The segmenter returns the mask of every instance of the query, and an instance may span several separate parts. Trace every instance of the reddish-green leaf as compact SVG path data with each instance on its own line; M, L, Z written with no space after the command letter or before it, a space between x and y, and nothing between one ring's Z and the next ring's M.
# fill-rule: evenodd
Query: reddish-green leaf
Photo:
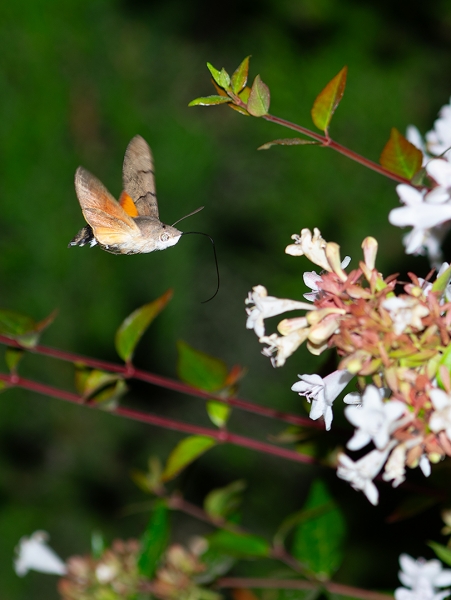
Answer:
M296 145L317 145L320 143L315 141L298 138L287 138L285 139L277 139L266 143L259 147L258 146L258 150L266 150L275 145L289 145L287 146Z
M23 346L27 348L32 348L38 343L41 332L52 323L56 315L56 311L52 312L47 318L39 322L34 321L32 318L17 312L9 310L0 310L0 334L4 335L19 342Z
M204 509L211 517L217 519L219 518L226 519L237 510L241 503L241 494L246 486L245 480L238 480L224 487L212 490L206 497L204 501Z
M231 408L228 404L221 402L212 400L206 403L206 409L209 417L213 424L220 428L225 426L230 416L231 412Z
M261 80L260 75L257 75L254 80L249 96L247 104L247 110L253 117L260 117L266 115L268 112L270 104L270 92L268 86Z
M231 80L232 91L236 94L240 93L246 85L248 77L249 65L250 56L247 56L241 63L232 75Z
M215 439L207 436L191 436L184 439L173 449L168 458L162 477L162 481L167 481L172 479L182 471L187 466L212 447L217 443Z
M270 553L270 545L267 540L255 535L239 533L225 530L219 530L208 537L209 545L212 549L218 550L233 556L242 557L267 557Z
M137 309L126 318L117 330L115 338L115 347L120 357L126 362L130 362L137 344L148 327L155 318L165 307L171 298L173 294L172 290L168 290L161 296L155 300Z
M155 506L145 532L141 539L141 546L142 550L138 562L139 572L147 578L152 579L155 574L158 564L166 548L169 537L169 521L168 510L164 502L160 501Z
M312 119L317 128L327 133L327 131L331 120L334 113L340 102L345 90L347 71L346 65L326 86L315 99L311 112Z
M380 158L380 164L389 171L410 180L421 168L422 164L423 156L421 151L404 137L396 128L392 128L389 139L382 152Z
M103 388L112 384L121 379L121 375L95 369L91 369L80 363L75 364L76 369L75 374L75 384L78 392L82 395L87 398L99 391Z
M177 345L178 351L178 359L177 370L179 378L183 381L194 387L210 392L214 392L220 389L226 384L228 376L228 370L226 364L221 360L206 354L193 348L183 341L178 341Z
M228 96L216 95L212 95L205 97L200 97L193 100L188 104L189 107L198 105L205 106L210 106L222 104L231 102L231 100Z

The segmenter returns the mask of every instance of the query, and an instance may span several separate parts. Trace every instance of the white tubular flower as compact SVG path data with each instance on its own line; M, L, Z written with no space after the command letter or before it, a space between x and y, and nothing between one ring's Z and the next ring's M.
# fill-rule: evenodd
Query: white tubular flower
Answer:
M333 417L332 405L334 401L347 385L354 375L345 370L338 370L323 378L316 374L311 374L299 375L300 381L293 384L291 389L303 396L311 403L310 418L316 420L321 417L324 417L326 430L330 430Z
M444 105L439 112L439 118L434 122L434 126L432 130L425 135L429 152L437 156L441 155L451 148L451 105Z
M245 309L248 315L246 326L247 329L254 329L256 335L260 338L265 335L264 319L281 314L288 311L299 309L311 310L312 306L306 303L288 299L281 299L267 295L267 291L264 286L258 285L253 288L245 302L247 304L254 304L254 306Z
M313 237L309 229L306 228L301 230L301 235L294 234L290 237L296 242L286 247L285 252L290 255L295 256L305 255L309 260L323 269L330 272L331 268L325 252L326 244L325 240L322 237L319 229L315 228L314 229Z
M416 147L423 153L423 157L422 166L425 166L430 158L426 149L424 141L417 127L412 125L408 125L406 132L406 139Z
M267 343L269 347L263 349L262 354L268 357L271 357L271 362L274 367L280 367L284 365L288 357L291 356L306 339L308 335L309 329L298 329L287 335L280 337L275 333L269 336L263 336L258 340L262 343ZM271 355L278 353L275 357Z
M405 404L396 400L383 401L380 394L379 389L372 385L368 385L363 394L362 399L362 407L350 406L346 407L344 412L347 418L357 429L352 438L348 441L347 446L350 450L358 450L362 448L372 440L376 447L381 450L386 447L390 439L390 435L397 427L396 421L402 416L405 411Z
M392 486L397 487L405 481L406 448L404 444L400 444L395 447L386 463L382 477L384 481L392 481Z
M429 204L436 205L442 205L446 203L450 200L451 182L451 165L447 160L441 159L434 159L429 162L426 167L426 170L429 176L433 178L437 184L427 195L426 199Z
M426 454L423 454L420 458L419 462L419 466L422 472L425 477L429 477L431 473L431 465L429 459Z
M337 476L342 479L349 482L355 490L362 491L373 505L377 505L379 493L376 487L372 480L374 479L381 469L387 457L389 449L382 451L374 450L355 462L342 452L338 457L339 464L337 470Z
M354 391L349 393L344 396L343 401L346 404L361 407L362 403L362 395L358 392Z
M398 574L399 579L405 588L398 588L395 592L395 596L396 600L441 600L450 594L450 589L437 592L436 588L444 587L451 584L451 569L444 569L440 561L436 559L426 561L423 557L416 560L406 554L402 554L399 559L401 570Z
M396 334L399 335L404 332L407 327L411 327L420 331L423 327L421 319L429 314L429 309L416 298L409 296L405 297L391 297L386 299L382 302L382 306L388 311L393 322L393 328Z
M43 531L37 531L29 537L22 537L18 545L15 550L17 555L14 561L14 565L17 575L22 576L26 575L29 570L34 570L49 574L64 575L67 571L66 565L46 543L49 537L47 533Z
M313 291L303 294L304 298L312 302L319 298L319 294L320 290L317 284L322 281L322 277L314 271L306 272L303 274L303 278L305 285Z
M445 431L447 437L451 441L451 397L444 391L438 388L435 388L428 392L435 410L430 417L429 424L430 429L435 433L442 431Z

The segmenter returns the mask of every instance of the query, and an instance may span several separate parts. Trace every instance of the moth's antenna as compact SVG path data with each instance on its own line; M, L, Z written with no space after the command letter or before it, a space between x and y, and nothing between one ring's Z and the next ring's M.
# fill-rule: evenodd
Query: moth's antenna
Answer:
M207 234L206 234L202 232L182 232L182 235L191 234L196 234L203 235L209 238L212 244L213 248L215 262L217 274L217 287L215 292L208 300L201 302L204 303L208 302L211 300L216 296L219 290L220 284L220 279L219 270L216 252L215 245L213 238ZM201 208L196 210L195 212L197 212L203 208L202 206Z
M173 226L178 223L184 219L193 215L201 211L204 207L202 206L192 212L176 221L172 226Z

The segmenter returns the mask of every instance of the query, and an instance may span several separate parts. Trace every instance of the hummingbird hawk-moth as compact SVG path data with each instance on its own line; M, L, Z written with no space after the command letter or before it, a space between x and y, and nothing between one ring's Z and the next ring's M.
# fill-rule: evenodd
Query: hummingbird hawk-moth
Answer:
M128 254L147 253L168 248L178 242L183 233L176 228L160 222L154 179L154 167L152 155L149 145L141 136L137 135L130 142L126 150L123 165L123 190L118 203L101 182L83 167L78 168L75 175L75 189L85 219L88 224L74 237L69 246L99 245L102 249L114 254Z

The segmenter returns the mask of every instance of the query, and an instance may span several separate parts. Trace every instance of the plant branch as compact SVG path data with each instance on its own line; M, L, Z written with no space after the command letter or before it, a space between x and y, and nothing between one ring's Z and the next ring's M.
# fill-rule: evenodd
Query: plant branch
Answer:
M324 423L259 405L236 397L226 398L198 389L181 382L138 369L130 365L121 365L41 345L37 345L33 347L24 349L30 352L73 363L81 363L89 367L122 374L127 379L137 379L161 387L206 400L215 400L258 415L283 421L298 426L324 430ZM19 342L0 334L0 344L23 349Z
M228 432L224 430L218 430L190 424L124 407L118 407L107 411L112 414L140 422L193 435L201 435L213 438L219 443L227 443L235 445L296 462L311 464L317 464L316 459L307 455L303 455L298 452ZM87 401L83 397L73 393L12 374L6 374L0 373L0 381L3 381L13 387L20 387L40 394L58 398L76 404L81 404L89 408L100 408L100 405Z

